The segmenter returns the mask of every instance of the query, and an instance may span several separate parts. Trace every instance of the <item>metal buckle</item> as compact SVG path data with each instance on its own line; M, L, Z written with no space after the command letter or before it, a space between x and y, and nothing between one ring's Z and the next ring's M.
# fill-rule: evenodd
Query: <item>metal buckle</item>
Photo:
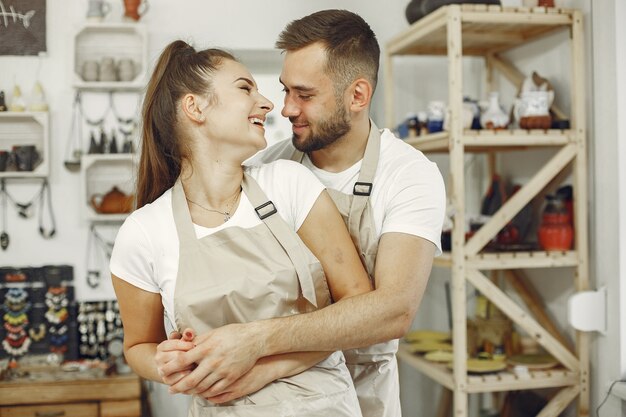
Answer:
M272 201L269 201L255 208L255 210L259 218L262 220L278 212L274 205Z
M363 196L370 196L373 185L372 183L358 182L356 182L353 189L353 193L354 195Z

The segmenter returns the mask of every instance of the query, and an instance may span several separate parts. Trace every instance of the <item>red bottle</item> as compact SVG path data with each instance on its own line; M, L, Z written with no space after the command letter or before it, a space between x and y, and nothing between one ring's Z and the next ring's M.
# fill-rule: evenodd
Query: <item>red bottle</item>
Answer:
M572 248L573 238L573 230L569 213L562 198L554 195L546 195L546 205L542 215L542 222L538 230L538 239L540 247L547 251L565 251Z

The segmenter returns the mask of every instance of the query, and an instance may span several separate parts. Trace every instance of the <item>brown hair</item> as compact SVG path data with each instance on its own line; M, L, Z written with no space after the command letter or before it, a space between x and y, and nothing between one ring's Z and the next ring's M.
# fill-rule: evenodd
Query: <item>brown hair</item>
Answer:
M380 48L375 35L368 24L358 15L349 11L332 9L317 12L289 23L279 36L276 47L285 51L296 51L317 42L321 42L325 48L327 57L326 74L330 76L333 81L336 94L340 94L355 80L360 77L366 78L372 85L374 90L376 86L379 66Z
M178 128L177 111L177 101L186 94L211 94L211 73L215 71L224 59L236 60L230 53L217 49L209 49L198 51L184 41L178 40L169 44L161 54L148 83L142 109L142 148L137 179L137 209L154 201L168 189L172 187L180 174L183 157L188 157L188 145L183 142Z

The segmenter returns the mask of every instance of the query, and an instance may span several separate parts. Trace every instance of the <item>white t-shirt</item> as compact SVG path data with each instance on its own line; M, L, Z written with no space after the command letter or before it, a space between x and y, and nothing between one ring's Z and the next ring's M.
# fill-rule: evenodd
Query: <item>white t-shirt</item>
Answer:
M172 193L170 188L155 201L133 212L122 225L117 235L110 262L111 273L131 284L146 291L161 294L163 304L170 328L175 321L173 299L178 269L179 249L179 241L172 209ZM279 214L294 231L298 230L303 223L324 187L308 170L297 163L283 160L264 165L246 168L246 172L257 181L260 187L274 204ZM199 239L225 228L235 226L250 228L257 226L261 222L246 195L242 193L239 205L229 221L215 228L210 228L194 225L196 234Z
M434 243L437 248L437 255L441 254L441 233L445 213L446 201L444 180L436 164L428 159L424 154L393 135L387 128L381 131L381 143L379 161L373 183L372 193L370 198L376 231L379 237L388 232L401 232L421 237ZM315 167L306 154L302 164L310 169L325 186L347 194L351 194L361 168L362 160L342 172L333 173ZM278 143L257 155L248 164L252 165L263 162L268 162L281 158L289 158L294 150L291 138Z

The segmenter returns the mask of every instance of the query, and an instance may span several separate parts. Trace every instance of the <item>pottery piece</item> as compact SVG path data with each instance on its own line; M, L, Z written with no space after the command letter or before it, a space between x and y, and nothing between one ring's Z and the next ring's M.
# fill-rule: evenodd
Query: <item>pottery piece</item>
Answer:
M101 214L114 214L127 213L132 211L134 200L134 195L127 195L121 191L118 187L114 186L109 192L103 195L101 194L94 194L91 198L90 202L95 211Z
M491 92L490 95L489 103L488 107L482 115L481 118L481 126L485 129L503 129L507 127L509 122L509 117L507 113L503 110L499 102L499 92Z

